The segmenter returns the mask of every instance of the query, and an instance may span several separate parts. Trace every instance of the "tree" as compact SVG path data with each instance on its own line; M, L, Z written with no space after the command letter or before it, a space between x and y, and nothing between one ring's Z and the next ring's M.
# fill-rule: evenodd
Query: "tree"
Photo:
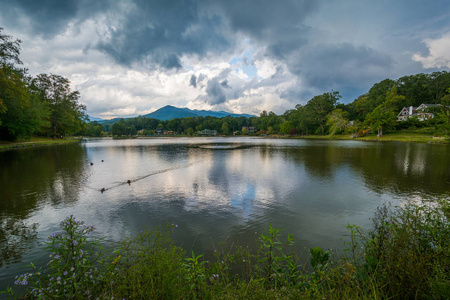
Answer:
M349 122L348 117L348 112L344 111L341 109L336 109L331 112L331 113L327 115L327 127L328 125L330 129L329 131L330 135L333 135L337 133L340 133L345 129Z
M29 89L27 71L16 67L14 63L21 64L19 57L21 40L15 40L10 36L1 33L4 28L0 28L0 138L12 140L19 138L27 138L32 134L42 129L46 124L45 119L48 115L48 111L44 105L38 99L29 93Z
M83 124L87 119L85 106L78 102L80 96L78 91L71 91L69 80L61 76L52 74L41 74L32 80L32 91L41 98L43 102L47 104L50 109L50 117L49 119L53 138L60 135L64 136L68 134L73 134L80 130Z
M14 39L10 36L2 34L3 27L0 27L0 64L4 65L16 63L18 64L22 64L22 63L19 57L20 53L20 45L22 41L18 39Z
M113 124L111 129L113 137L114 136L119 136L126 135L126 130L125 123L123 119L122 119Z
M383 133L383 128L393 128L396 124L396 108L399 102L404 100L406 96L397 95L397 90L395 84L386 94L386 101L375 108L372 112L367 115L365 122L366 125L370 126L372 130L378 130L378 137L382 137Z
M341 97L337 91L332 91L328 93L325 93L321 95L313 97L306 105L307 115L309 115L312 124L317 126L316 133L321 134L325 134L325 128L324 128L326 117L335 107L337 100Z
M135 126L133 125L131 125L129 130L129 134L132 136L138 135L137 134L137 130Z
M390 110L386 110L384 106L383 105L379 105L375 110L368 114L365 121L365 124L370 126L372 130L378 130L378 134L377 135L378 137L382 137L383 133L383 127L391 127L395 124L396 118L396 116L394 112Z
M223 122L221 128L222 135L223 134L228 134L229 132L229 126L228 122Z
M280 133L283 134L289 134L289 133L292 128L294 128L293 124L289 121L285 121L281 126L280 129Z
M191 127L189 127L186 132L187 135L189 136L193 136L194 134L194 129Z

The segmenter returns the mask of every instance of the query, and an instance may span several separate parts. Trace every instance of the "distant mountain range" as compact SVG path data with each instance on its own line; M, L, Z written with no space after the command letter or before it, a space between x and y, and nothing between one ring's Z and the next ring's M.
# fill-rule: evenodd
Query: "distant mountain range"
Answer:
M145 115L142 117L158 119L162 121L175 119L176 118L196 117L203 116L201 117L210 116L220 118L229 116L234 117L256 117L255 115L245 114L236 114L224 111L195 110L193 110L186 108L179 108L169 105L167 105L151 113ZM117 118L110 120L98 120L98 118L89 118L93 121L97 121L100 123L109 123L111 124L121 119Z

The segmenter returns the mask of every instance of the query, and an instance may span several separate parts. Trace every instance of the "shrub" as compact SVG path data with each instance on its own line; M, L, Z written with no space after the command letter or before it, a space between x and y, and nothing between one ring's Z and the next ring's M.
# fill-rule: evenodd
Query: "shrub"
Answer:
M87 237L94 229L94 227L85 225L83 221L77 221L72 215L60 223L62 231L53 233L47 240L47 251L50 252L46 270L37 269L32 263L30 266L34 271L18 276L15 285L29 285L28 292L24 297L27 298L84 298L98 294L98 289L100 288L103 276L99 267L101 263L99 259L102 252L98 239L88 239ZM10 295L14 296L13 290L9 288Z

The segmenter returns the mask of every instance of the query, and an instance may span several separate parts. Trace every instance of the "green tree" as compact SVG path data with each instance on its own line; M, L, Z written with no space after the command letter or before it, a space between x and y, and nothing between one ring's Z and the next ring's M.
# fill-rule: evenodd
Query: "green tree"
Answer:
M83 124L87 119L85 106L79 103L79 91L71 91L70 86L70 81L62 76L51 74L41 74L32 80L32 91L41 98L43 102L47 104L50 109L50 117L51 133L54 138L60 135L64 136L68 134L73 134L77 132L81 129Z
M383 128L389 127L393 127L395 125L396 117L395 113L391 110L387 110L383 105L379 105L375 110L368 114L365 121L365 124L370 126L372 130L378 130L378 134L377 135L378 137L382 137L383 133Z
M337 133L341 133L347 126L349 122L348 117L349 113L340 109L336 109L331 112L331 113L327 115L327 126L329 126L329 131L330 135L333 135Z
M102 135L103 129L101 125L96 125L93 129L93 135L97 137Z
M228 134L229 132L229 126L228 122L223 122L221 128L222 135L223 134Z
M18 39L13 39L11 36L2 34L3 29L4 28L0 27L0 64L5 65L11 65L15 63L19 64L23 64L22 63L19 57L20 53L20 45L22 41Z
M125 121L122 119L113 124L111 129L113 137L114 136L120 136L125 135L127 134L126 130Z
M137 135L137 130L135 126L133 125L131 125L130 128L129 132L131 136L133 136Z
M321 95L313 97L306 105L307 114L312 124L316 126L316 133L321 134L325 134L325 128L326 116L334 109L338 99L341 97L337 91L330 91L332 92L325 93Z
M290 121L285 121L282 125L281 123L280 132L282 134L289 134L290 130L295 127L293 125Z
M14 140L18 138L27 138L32 134L42 129L46 124L45 119L48 115L48 111L38 98L30 94L28 79L25 69L17 68L14 64L21 64L19 57L21 40L15 40L10 36L1 33L4 28L0 28L0 134L0 138Z
M372 130L378 130L378 137L381 137L383 134L383 128L392 129L396 124L396 112L397 106L399 102L404 100L406 96L397 95L397 90L395 84L386 94L386 98L385 102L376 107L372 112L368 114L365 120L365 125L370 126Z
M187 135L189 136L193 136L194 134L194 129L191 127L189 127L186 132Z

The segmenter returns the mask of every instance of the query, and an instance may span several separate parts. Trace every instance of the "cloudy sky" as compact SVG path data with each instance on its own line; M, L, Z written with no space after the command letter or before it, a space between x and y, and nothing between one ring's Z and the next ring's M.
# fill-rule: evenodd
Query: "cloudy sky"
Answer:
M21 58L31 74L52 73L67 77L81 94L80 101L86 105L90 116L105 118L136 116L146 114L166 105L199 109L225 110L230 112L259 114L263 109L279 114L300 104L305 104L312 96L333 90L339 91L342 96L341 102L348 103L367 91L375 83L387 78L396 79L402 76L450 69L450 1L444 0L179 0L0 0L0 27L4 28L3 33L22 40Z

